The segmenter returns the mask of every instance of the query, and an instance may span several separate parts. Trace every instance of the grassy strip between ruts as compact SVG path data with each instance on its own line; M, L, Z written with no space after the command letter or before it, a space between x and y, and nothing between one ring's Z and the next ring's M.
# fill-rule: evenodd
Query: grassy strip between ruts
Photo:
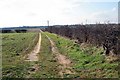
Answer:
M2 34L2 74L4 79L6 77L11 78L9 77L17 78L26 77L24 76L28 75L27 71L30 65L29 62L25 62L23 57L31 51L36 44L38 40L38 36L37 33L8 33L6 34Z
M39 69L35 72L37 73L33 73L32 76L34 78L59 78L58 71L58 67L57 66L59 65L56 60L54 54L52 54L50 41L48 39L44 33L41 34L41 40L42 38L41 44L39 56L39 60L37 64L38 64Z
M75 75L75 77L88 78L118 78L118 71L116 69L117 65L118 67L118 62L112 62L112 63L107 61L105 57L105 55L102 55L103 51L103 49L101 48L97 48L94 46L87 46L87 47L83 49L77 44L73 41L62 37L55 34L50 34L52 33L45 32L45 34L46 34L55 42L61 53L62 54L66 55L66 56L72 60L73 64L72 68L73 66L73 68L78 74Z

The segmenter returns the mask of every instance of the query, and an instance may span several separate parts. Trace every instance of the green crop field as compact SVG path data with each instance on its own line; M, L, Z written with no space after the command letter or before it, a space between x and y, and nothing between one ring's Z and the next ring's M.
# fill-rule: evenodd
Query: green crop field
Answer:
M32 48L37 44L35 44L37 41L37 34L35 33L8 33L6 34L2 34L2 71L3 77L22 77L26 76L27 69L26 68L30 65L26 63L28 62L24 62L24 56L30 52Z

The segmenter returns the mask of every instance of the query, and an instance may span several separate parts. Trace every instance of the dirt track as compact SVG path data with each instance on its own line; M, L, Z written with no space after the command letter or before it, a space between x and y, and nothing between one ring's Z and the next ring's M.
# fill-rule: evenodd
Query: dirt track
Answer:
M41 33L39 33L39 39L37 44L33 50L33 52L32 50L30 54L28 54L27 61L38 61L38 57L37 54L39 53L41 44Z
M59 51L54 42L46 35L49 40L51 44L51 48L52 52L56 57L55 57L58 62L60 65L58 66L59 72L58 72L61 77L63 77L64 74L75 74L74 70L70 67L71 65L71 61L65 56L59 53ZM42 30L40 34L39 32L39 40L37 44L31 53L28 55L27 60L28 61L38 61L38 58L37 53L39 53L41 44L41 36ZM31 67L35 69L34 73L37 69L38 70L38 66L36 65L35 65ZM37 68L35 67L37 66Z

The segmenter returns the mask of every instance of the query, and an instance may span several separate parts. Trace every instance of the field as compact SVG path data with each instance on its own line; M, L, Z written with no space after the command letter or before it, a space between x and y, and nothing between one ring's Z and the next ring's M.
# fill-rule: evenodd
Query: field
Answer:
M47 32L40 32L41 36L41 42L40 49L39 53L37 53L38 60L36 61L26 61L26 59L32 50L33 50L37 43L39 38L38 37L38 33L6 33L2 35L2 70L3 78L78 78L76 77L83 78L118 78L118 70L117 72L118 61L114 61L108 60L108 56L104 55L103 56L104 51L102 47L98 47L88 44L83 43L83 44L80 45L73 40L71 40L65 37L59 36L55 34Z
M26 76L27 72L27 66L28 68L29 64L26 63L28 62L24 62L24 59L25 55L29 53L31 49L35 46L35 44L37 41L37 34L35 33L9 33L7 34L3 34L2 37L2 71L3 77L22 77Z

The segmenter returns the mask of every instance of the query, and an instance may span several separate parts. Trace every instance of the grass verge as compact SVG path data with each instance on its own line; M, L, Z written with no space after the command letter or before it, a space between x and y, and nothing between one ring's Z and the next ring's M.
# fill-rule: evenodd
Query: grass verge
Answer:
M78 73L74 76L76 77L87 78L118 78L118 71L116 69L118 65L118 62L113 62L111 63L106 60L105 55L101 55L103 54L103 50L102 48L98 48L95 46L90 46L92 45L83 48L78 44L77 44L73 41L62 37L55 34L50 34L52 33L45 32L45 34L46 34L55 42L61 53L67 56L72 60L73 64L72 68Z

